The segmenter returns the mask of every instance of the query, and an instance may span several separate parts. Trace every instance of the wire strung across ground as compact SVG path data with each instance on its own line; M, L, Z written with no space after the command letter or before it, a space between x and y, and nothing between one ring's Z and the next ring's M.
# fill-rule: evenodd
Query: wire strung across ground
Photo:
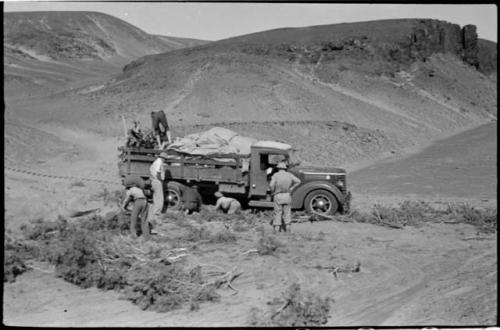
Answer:
M19 173L21 173L35 176L51 178L56 179L77 180L84 181L91 181L105 183L115 184L119 184L119 181L113 181L102 179L91 178L87 178L68 176L60 176L35 172L23 169L19 169L6 166L4 166L4 169Z

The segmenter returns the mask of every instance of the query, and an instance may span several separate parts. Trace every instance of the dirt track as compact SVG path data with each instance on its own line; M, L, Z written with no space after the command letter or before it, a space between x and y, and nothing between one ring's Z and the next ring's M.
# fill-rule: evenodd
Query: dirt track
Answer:
M166 313L145 312L125 300L118 300L119 294L91 289L83 290L54 277L50 269L34 270L18 278L16 283L4 285L4 323L8 325L45 326L245 326L251 307L266 308L266 302L280 295L289 284L297 282L304 288L335 298L328 326L392 325L490 325L496 322L497 290L496 235L477 236L474 228L468 225L436 224L397 230L362 224L334 222L296 223L292 235L279 237L288 247L276 257L251 255L241 258L241 253L255 246L256 234L241 233L237 243L230 246L210 245L190 253L190 261L195 262L203 257L203 262L217 264L226 268L238 261L244 274L233 283L240 293L233 295L229 289L221 289L222 302L203 304L198 312L183 310ZM490 124L446 140L408 158L377 164L351 174L349 180L354 196L354 207L361 207L375 202L394 203L406 197L439 201L485 199L496 204L496 153L496 125ZM114 146L111 140L104 144L109 149L98 152L89 150L71 163L73 171L87 169L87 174L98 173L98 168L114 159ZM24 181L25 193L48 187L45 180L6 173L6 183L13 189ZM361 261L361 271L357 273L342 273L337 277L313 266L356 262ZM103 188L97 186L71 187L65 185L54 189L54 197L70 193L84 199L88 188L95 191ZM474 179L469 187L455 182L471 182L460 170L453 170L453 166L471 170ZM91 148L94 138L77 135L75 139ZM19 197L7 191L6 205L11 206ZM46 168L69 169L67 165L53 161ZM43 193L33 197L33 203L51 200ZM15 211L11 213L5 226L15 227ZM432 185L436 194L428 194L428 185ZM70 139L68 131L59 134ZM106 159L94 158L105 153Z

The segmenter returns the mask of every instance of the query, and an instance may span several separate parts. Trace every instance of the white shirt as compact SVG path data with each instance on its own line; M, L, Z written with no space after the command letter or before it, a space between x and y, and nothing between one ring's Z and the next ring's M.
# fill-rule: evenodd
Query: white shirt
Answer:
M158 157L152 164L150 167L150 174L152 178L157 179L160 177L162 181L163 180L164 180L163 161L163 159ZM158 175L159 173L159 177Z
M131 188L127 190L125 199L127 200L131 198L134 200L141 198L145 198L145 196L143 190L139 188L135 187L131 187Z
M220 208L226 211L230 208L231 204L236 203L240 204L236 199L228 197L222 196L224 197L219 197L216 203L215 208L216 210Z

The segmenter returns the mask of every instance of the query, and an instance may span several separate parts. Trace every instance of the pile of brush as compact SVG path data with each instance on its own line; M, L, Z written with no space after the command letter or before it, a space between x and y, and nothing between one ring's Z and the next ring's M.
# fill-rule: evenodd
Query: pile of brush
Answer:
M129 237L128 218L125 214L115 213L102 217L98 215L69 220L61 218L55 221L47 221L37 220L23 227L24 238L10 244L6 250L9 254L5 259L13 266L4 268L4 280L10 280L27 269L22 259L26 260L30 259L48 262L55 266L56 275L83 288L94 287L109 290L117 290L123 293L125 298L132 301L143 309L164 312L187 305L193 310L198 309L201 302L210 301L219 301L220 295L215 291L224 284L231 285L235 270L214 272L203 271L199 265L189 265L187 261L188 253L186 248L172 246L168 237L154 236L149 240Z

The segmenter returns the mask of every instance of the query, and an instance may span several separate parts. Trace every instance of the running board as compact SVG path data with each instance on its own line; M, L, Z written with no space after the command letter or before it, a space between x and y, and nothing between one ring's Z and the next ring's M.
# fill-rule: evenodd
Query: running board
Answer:
M251 207L266 207L270 208L274 207L274 202L264 201L257 201L253 200L248 203L248 205Z

